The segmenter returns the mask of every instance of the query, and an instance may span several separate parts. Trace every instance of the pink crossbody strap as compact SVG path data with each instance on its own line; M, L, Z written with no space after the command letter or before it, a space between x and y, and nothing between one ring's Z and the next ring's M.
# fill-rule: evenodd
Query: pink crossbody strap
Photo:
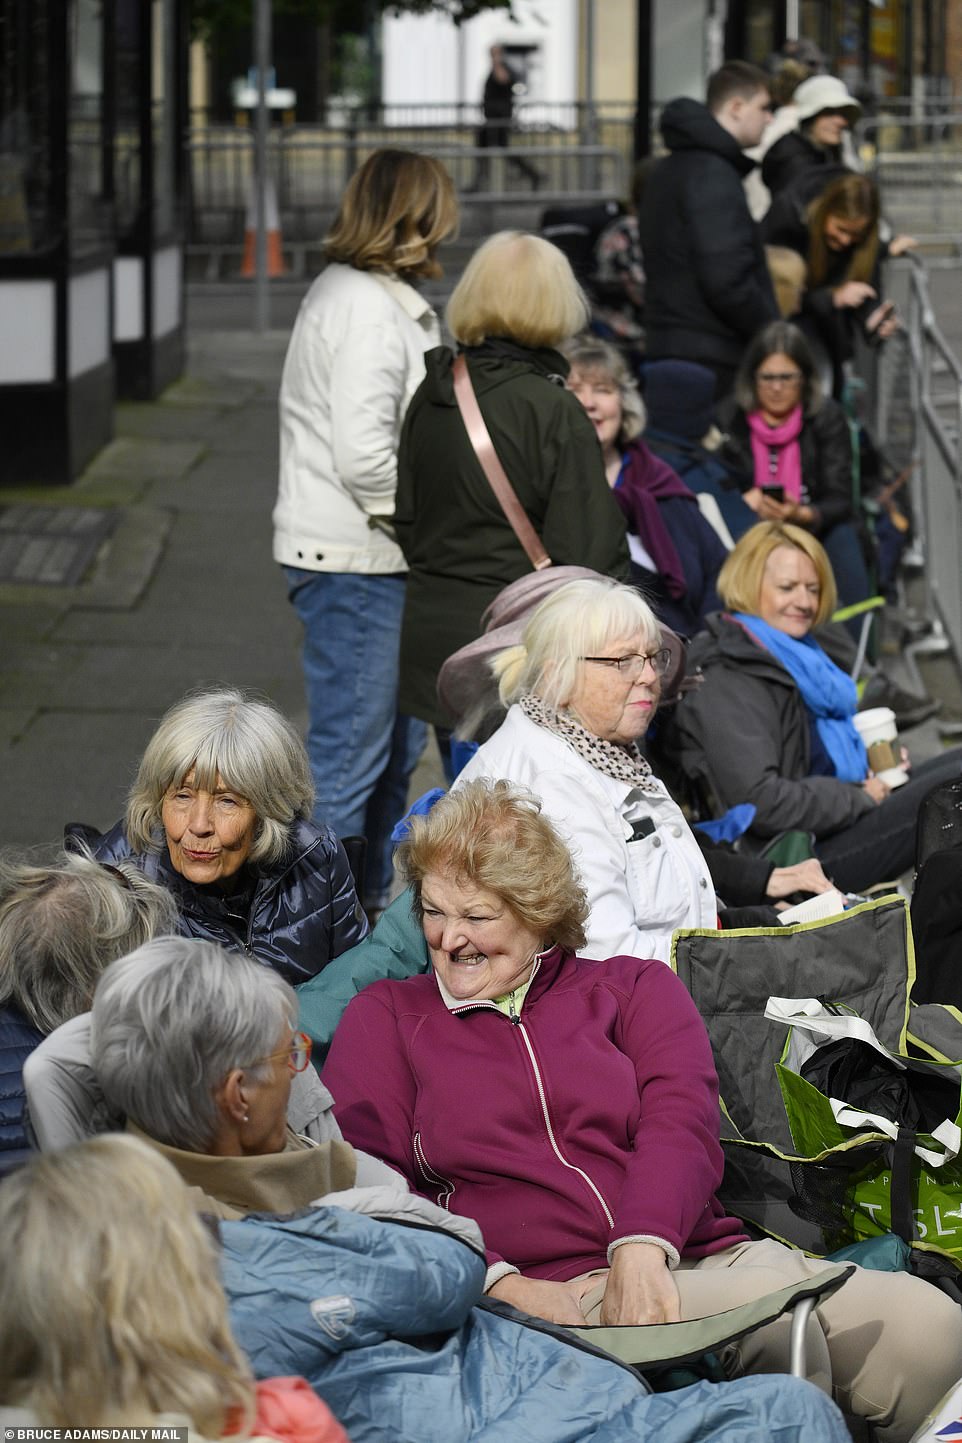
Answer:
M497 454L479 407L464 356L460 354L454 361L453 374L455 396L468 436L488 481L505 515L535 570L542 570L551 566L552 562L518 498Z

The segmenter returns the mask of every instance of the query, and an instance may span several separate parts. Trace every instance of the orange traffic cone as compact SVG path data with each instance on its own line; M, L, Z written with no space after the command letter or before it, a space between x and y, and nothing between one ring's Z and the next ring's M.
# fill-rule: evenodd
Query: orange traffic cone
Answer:
M281 234L276 194L273 181L268 177L264 185L267 274L269 278L279 277L287 273L283 259ZM254 278L256 271L256 208L253 183L249 185L246 212L244 249L241 273L241 278Z

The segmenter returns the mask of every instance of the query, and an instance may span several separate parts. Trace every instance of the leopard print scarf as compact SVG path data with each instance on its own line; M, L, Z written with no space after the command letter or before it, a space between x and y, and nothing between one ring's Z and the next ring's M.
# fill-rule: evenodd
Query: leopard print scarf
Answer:
M661 788L648 763L635 743L621 746L596 737L566 712L557 710L532 693L524 693L519 700L520 709L529 720L558 736L568 744L593 768L616 780L628 783L643 791L660 795Z

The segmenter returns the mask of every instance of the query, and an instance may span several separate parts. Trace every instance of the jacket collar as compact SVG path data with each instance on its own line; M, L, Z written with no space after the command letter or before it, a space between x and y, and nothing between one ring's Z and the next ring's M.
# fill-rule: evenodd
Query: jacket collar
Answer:
M425 318L434 318L435 312L427 300L409 283L402 280L397 275L381 272L372 271L368 274L383 287L397 304L416 322L420 322Z
M557 944L536 956L524 1000L525 1004L544 993L554 980L568 954ZM454 1015L462 1015L481 1009L499 1010L490 999L463 1002L455 999L445 987L436 971L432 973L443 1004Z
M356 1180L356 1159L353 1147L340 1140L316 1144L288 1129L284 1150L278 1153L247 1157L215 1157L183 1150L157 1142L128 1121L127 1129L171 1161L185 1183L215 1206L202 1209L233 1217L254 1212L291 1213L316 1202L329 1193L352 1187Z

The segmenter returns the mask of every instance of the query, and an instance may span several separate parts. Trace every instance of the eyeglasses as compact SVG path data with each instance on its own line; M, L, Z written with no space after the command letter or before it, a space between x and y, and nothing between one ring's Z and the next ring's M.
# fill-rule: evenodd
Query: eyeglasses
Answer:
M669 648L661 648L650 654L629 654L619 657L606 657L584 656L580 660L616 669L620 675L632 680L640 678L644 672L646 665L650 664L655 674L660 677L665 675L671 664L673 654Z
M257 1059L248 1066L253 1067L263 1062L275 1060L283 1057L287 1059L290 1070L294 1073L300 1073L306 1070L311 1057L312 1047L312 1039L303 1032L294 1032L290 1046L282 1050Z
M791 372L760 372L756 374L756 380L759 384L770 385L796 385L802 380L802 374L799 370Z

